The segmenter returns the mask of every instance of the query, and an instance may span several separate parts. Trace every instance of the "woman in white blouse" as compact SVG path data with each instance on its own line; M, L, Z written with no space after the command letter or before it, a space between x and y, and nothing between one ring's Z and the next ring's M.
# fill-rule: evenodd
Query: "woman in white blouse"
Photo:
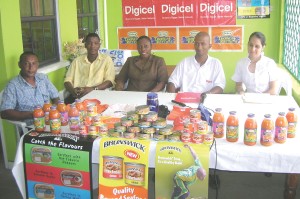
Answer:
M266 40L264 34L260 32L254 32L249 36L248 47L248 57L242 59L237 63L234 75L232 76L232 80L236 82L236 92L239 94L244 94L244 92L259 93L268 93L272 95L276 95L277 85L277 81L278 77L277 74L278 69L276 64L274 60L265 56L264 55L263 51L266 45Z

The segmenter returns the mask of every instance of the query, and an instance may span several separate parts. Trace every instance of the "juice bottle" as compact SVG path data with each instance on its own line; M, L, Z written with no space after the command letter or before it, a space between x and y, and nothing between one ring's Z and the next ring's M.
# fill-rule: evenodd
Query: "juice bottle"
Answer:
M280 112L276 120L275 125L275 139L274 137L275 142L280 143L285 143L287 137L287 133L288 123L284 112Z
M51 106L50 100L49 102L48 100L46 101L45 102L43 106L43 110L45 114L45 124L48 125L49 125L49 114Z
M212 125L214 136L216 138L222 138L224 135L224 117L222 113L221 114L222 109L221 108L217 108L216 107L215 112L213 116Z
M271 119L271 115L269 114L265 114L264 116L264 120L262 122L261 126L261 130L260 141L261 145L266 146L271 146L273 144L274 132L274 123Z
M58 134L61 133L61 120L60 122L61 116L59 112L56 108L56 106L51 106L51 108L49 114L50 128L50 132L54 134Z
M41 106L36 106L33 112L34 124L35 130L38 132L43 132L45 129L45 115L43 109L42 110Z
M244 144L250 146L252 146L256 144L257 138L257 123L254 117L255 117L255 114L250 113L249 115L248 113L248 117L245 122L244 129Z
M295 137L297 122L297 116L294 111L295 111L295 108L289 108L289 112L286 115L286 116L288 123L287 137L289 138L293 138Z
M71 131L79 131L80 123L80 115L78 110L77 109L75 104L71 104L70 109L68 113L69 119L69 126Z
M63 100L59 100L57 107L57 109L59 112L61 116L61 124L62 126L66 126L68 123L68 113L67 108Z
M80 123L84 123L83 122L85 115L85 109L83 104L81 100L79 99L75 99L75 101L76 107L79 112L80 119Z
M230 142L234 142L238 141L239 135L239 122L237 117L236 116L236 112L234 111L230 111L229 114L230 114L228 118L227 117L226 126L226 140Z

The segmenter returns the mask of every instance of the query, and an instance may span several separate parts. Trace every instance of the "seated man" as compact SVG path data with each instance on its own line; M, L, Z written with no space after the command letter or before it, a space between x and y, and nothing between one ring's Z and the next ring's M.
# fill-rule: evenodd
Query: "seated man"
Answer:
M172 73L168 81L167 92L179 92L177 91L188 92L213 93L215 94L222 93L226 83L225 77L221 62L217 59L209 56L208 52L211 47L210 40L210 36L205 32L199 32L195 37L194 42L194 46L196 54L195 56L188 57L186 58L178 64Z
M18 64L21 70L19 75L11 80L7 85L3 92L1 106L1 117L4 119L22 121L26 122L27 126L33 124L33 111L36 106L43 106L44 102L52 100L52 103L58 104L57 103L59 99L59 95L57 90L54 85L50 82L46 75L36 72L39 66L39 62L36 54L29 52L24 52L20 57Z
M80 98L93 90L103 90L111 87L114 85L115 73L114 65L112 59L108 55L100 54L99 50L101 43L99 36L95 33L89 33L86 37L85 42L85 46L87 50L87 55L83 55L78 57L72 62L70 67L66 74L64 85L66 89L70 94L65 100L65 104L73 103L76 98Z

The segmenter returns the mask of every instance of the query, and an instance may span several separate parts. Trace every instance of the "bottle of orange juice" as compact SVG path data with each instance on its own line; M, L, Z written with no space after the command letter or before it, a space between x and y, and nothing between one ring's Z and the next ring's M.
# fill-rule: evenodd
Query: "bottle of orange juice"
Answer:
M238 119L236 115L236 111L230 111L229 114L230 114L228 118L227 117L226 128L226 140L230 142L234 142L238 141L239 135L239 123Z
M79 99L75 99L75 101L76 107L79 112L80 118L80 123L83 123L84 118L86 114L85 113L85 109L83 104L81 100Z
M261 126L261 130L260 141L261 145L266 146L271 146L273 144L274 134L274 123L271 118L271 115L269 114L265 114Z
M285 116L285 113L283 112L279 112L278 116L275 122L275 139L274 137L275 142L280 143L285 143L287 138L287 134L288 122Z
M79 131L80 123L80 115L78 110L77 109L75 104L71 104L68 114L69 118L69 126L71 131Z
M36 106L33 112L34 126L36 131L39 132L43 132L45 129L45 115L43 109L42 110L41 106Z
M49 125L49 114L51 106L52 106L49 100L45 101L45 102L43 106L43 110L45 114L45 124L48 125Z
M51 106L51 108L49 114L50 128L50 132L54 134L58 134L61 133L61 116L59 112L56 108L56 106Z
M222 138L224 135L224 117L221 111L223 110L221 108L217 108L216 107L215 112L213 116L212 123L212 128L214 135L215 138Z
M57 107L57 109L59 112L61 116L61 125L64 126L68 125L68 114L67 107L64 102L63 100L59 100Z
M245 122L244 129L244 144L250 146L252 146L256 144L257 140L257 123L255 119L255 114L249 112L248 117Z
M293 138L295 137L297 122L297 115L295 113L295 108L289 108L289 112L286 115L287 120L288 122L288 126L287 137L289 138Z

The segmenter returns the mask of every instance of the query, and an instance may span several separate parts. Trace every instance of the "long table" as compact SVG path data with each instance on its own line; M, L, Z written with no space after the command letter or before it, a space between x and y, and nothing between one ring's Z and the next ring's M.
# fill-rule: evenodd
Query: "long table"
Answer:
M229 115L229 111L237 111L237 116L239 119L239 141L235 143L228 143L225 138L218 138L215 143L217 147L212 147L210 154L210 168L215 168L220 170L235 171L258 172L271 172L275 173L300 174L300 135L296 135L296 138L289 138L286 143L282 144L275 143L269 147L264 147L258 143L254 146L247 146L243 144L244 123L248 113L255 113L258 126L258 136L260 133L261 122L265 114L271 114L274 121L279 112L287 112L289 107L294 107L298 116L300 116L300 111L298 105L292 97L288 96L265 96L268 99L253 103L245 103L240 95L218 94L208 94L204 102L205 106L210 109L221 108L226 119ZM97 99L101 101L101 104L118 105L127 104L134 105L142 105L146 104L147 92L105 91L92 91L81 99ZM294 198L295 193L294 187L297 187L297 179L298 175L288 175L288 182L286 192L286 199ZM167 106L171 110L174 105L171 100L175 99L176 94L172 93L158 93L159 103ZM22 156L22 149L19 145L13 171L13 173L20 172L20 168L23 163ZM95 139L93 146L92 160L94 164L99 164L99 147L100 139ZM152 141L150 149L149 166L153 168L155 167L154 159L156 142ZM24 185L16 178L20 191ZM195 109L199 104L187 104ZM297 125L297 132L300 132L300 125Z

